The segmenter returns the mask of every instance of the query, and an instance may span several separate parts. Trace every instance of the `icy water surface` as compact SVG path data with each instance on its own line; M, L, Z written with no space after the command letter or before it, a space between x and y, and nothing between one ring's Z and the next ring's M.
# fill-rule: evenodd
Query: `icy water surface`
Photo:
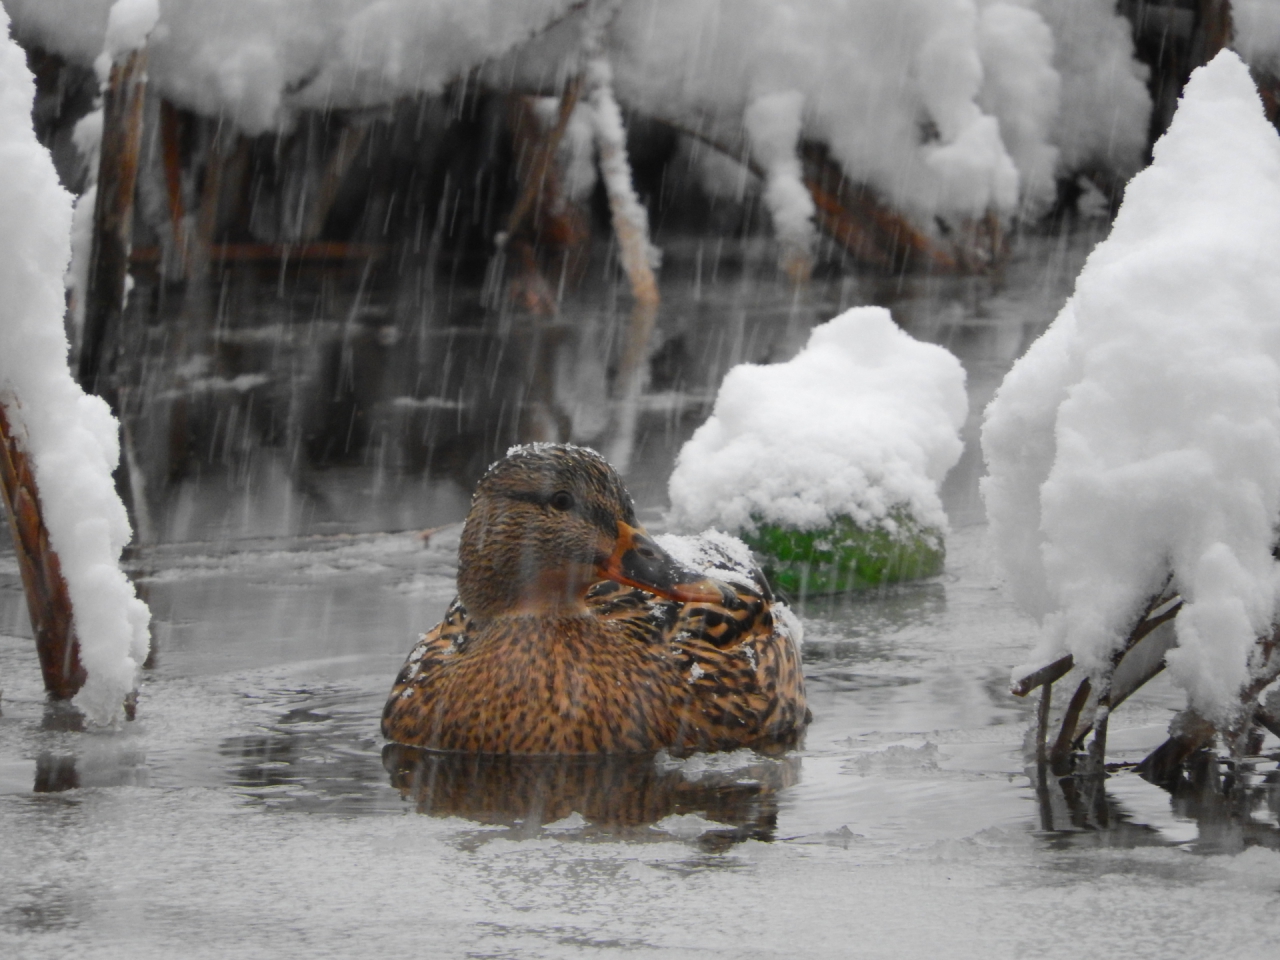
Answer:
M976 416L1008 366L1052 315L1074 266L1049 274L1045 256L1007 291L903 290L894 310L916 335L946 343L966 362L973 405L966 456L943 491L953 523L946 574L932 581L805 608L805 662L814 721L802 750L778 759L746 753L638 762L536 764L438 760L387 748L376 731L382 700L415 634L436 622L452 595L457 525L446 525L424 540L415 530L188 542L146 549L135 568L155 615L156 662L145 678L136 721L115 732L83 733L45 704L11 554L0 553L0 952L4 957L573 957L577 956L888 957L1275 957L1280 946L1280 874L1275 803L1262 795L1244 822L1230 825L1124 772L1106 781L1105 827L1038 793L1023 769L1022 742L1032 706L1007 694L1008 669L1025 658L1035 628L1007 602L988 552L977 486ZM1112 718L1111 759L1138 759L1161 740L1178 695L1156 681ZM663 477L679 436L648 451L635 467L642 514L657 527ZM433 487L439 497L422 521L455 519L466 494ZM375 474L353 471L344 479L354 499Z

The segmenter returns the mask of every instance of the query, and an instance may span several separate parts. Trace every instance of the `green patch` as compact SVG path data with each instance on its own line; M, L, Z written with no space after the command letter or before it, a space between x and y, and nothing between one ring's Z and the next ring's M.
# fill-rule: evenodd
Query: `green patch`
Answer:
M755 533L740 533L741 538L760 556L764 571L774 589L795 600L810 595L839 593L937 575L944 569L945 551L942 534L936 528L924 527L903 511L891 515L898 527L896 534L879 527L865 528L846 516L840 516L828 527L803 531L760 522Z

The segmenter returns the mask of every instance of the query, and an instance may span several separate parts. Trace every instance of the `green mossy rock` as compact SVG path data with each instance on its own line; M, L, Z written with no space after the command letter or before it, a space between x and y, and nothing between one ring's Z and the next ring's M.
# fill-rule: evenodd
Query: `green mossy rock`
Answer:
M893 517L899 529L892 534L882 528L864 528L846 516L841 516L830 526L814 530L801 531L758 521L756 532L739 535L760 557L764 571L775 589L786 597L800 599L810 595L840 593L937 575L944 569L945 551L942 534L937 528L924 527L907 514L894 512Z

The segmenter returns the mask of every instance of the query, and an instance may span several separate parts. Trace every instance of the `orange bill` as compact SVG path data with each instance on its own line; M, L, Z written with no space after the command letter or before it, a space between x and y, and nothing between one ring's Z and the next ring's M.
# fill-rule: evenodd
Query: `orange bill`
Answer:
M665 598L683 602L722 603L725 598L718 582L681 565L641 529L619 521L616 546L606 560L598 564L596 572L600 577L650 592Z

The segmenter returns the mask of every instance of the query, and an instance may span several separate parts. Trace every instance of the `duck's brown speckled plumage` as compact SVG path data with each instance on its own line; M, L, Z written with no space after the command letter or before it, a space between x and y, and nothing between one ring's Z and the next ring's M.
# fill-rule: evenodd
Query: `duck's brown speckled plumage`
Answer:
M599 572L608 553L601 530L634 530L634 513L619 480L596 454L557 445L536 450L541 462L491 470L476 493L460 553L459 594L442 622L416 645L394 684L383 715L383 735L398 743L443 750L511 754L647 753L663 748L716 750L793 743L808 720L799 653L789 634L774 623L768 586L757 572L754 587L702 579L697 600L667 599L609 580L569 587L563 603L522 605L512 600L511 574L500 553L519 536L519 578L532 583L558 562L551 554L575 552L563 527L577 524L580 545L595 537L594 569ZM561 489L572 491L582 509L560 515L542 501ZM478 539L486 545L482 579L467 568ZM510 525L507 513L523 510L524 520ZM478 516L487 518L482 537L475 525ZM490 615L474 616L475 606Z

